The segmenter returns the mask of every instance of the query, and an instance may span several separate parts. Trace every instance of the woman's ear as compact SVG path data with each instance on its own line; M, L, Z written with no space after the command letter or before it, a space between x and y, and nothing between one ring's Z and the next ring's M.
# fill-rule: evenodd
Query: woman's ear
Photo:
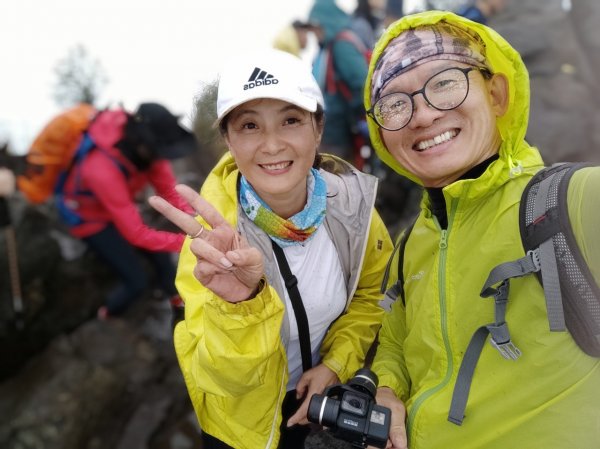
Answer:
M227 133L225 133L221 135L227 147L228 151L232 152L231 151L231 147L229 137Z
M316 145L317 151L320 146L322 137L323 136L324 126L324 118L323 116L319 122L318 118L314 115L316 114L310 114L312 115L311 119L313 123L313 129L315 133L315 135Z
M509 101L509 86L507 77L501 73L495 73L489 82L489 91L493 109L497 117L503 116L507 112Z

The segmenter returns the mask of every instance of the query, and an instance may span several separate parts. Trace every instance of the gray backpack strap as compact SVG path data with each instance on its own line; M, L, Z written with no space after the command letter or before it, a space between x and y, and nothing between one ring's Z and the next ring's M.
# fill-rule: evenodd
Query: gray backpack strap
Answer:
M551 331L566 331L557 261L554 248L554 243L552 237L541 243L539 246L541 266L542 282L545 296L548 318ZM555 172L540 182L538 190L533 203L535 221L545 217L548 210L547 205L548 196L557 172Z
M507 360L517 360L521 355L521 351L512 342L505 318L509 289L509 279L519 277L541 270L537 252L531 250L526 256L515 261L500 264L491 271L485 283L480 296L484 298L494 296L495 301L494 314L494 322L477 329L470 341L460 366L452 397L448 420L457 425L462 424L474 371L488 334L492 335L489 343ZM498 288L493 287L500 282Z
M392 253L387 263L380 289L380 293L386 294L379 304L382 308L389 311L398 297L402 299L403 304L405 304L404 283L404 275L403 271L405 250L408 239L417 220L418 214L406 229L404 230L396 244ZM396 282L387 290L392 261L397 251L398 253L398 277Z
M584 163L560 163L544 169L537 173L526 187L520 207L520 226L522 242L525 250L540 249L541 271L537 276L544 289L546 299L549 324L552 331L568 330L579 347L587 354L594 357L600 357L600 284L591 271L579 246L569 218L568 201L568 191L571 178L579 169L592 166ZM590 230L597 227L600 219L596 219ZM545 204L538 203L543 195Z
M523 257L514 261L503 263L493 268L483 286L480 296L485 298L494 295L496 291L493 286L512 278L524 276L528 274L540 271L541 267L539 252L538 250L531 250Z
M399 279L388 289L387 286L389 281L391 266L394 256L401 246L400 241L394 248L392 253L389 258L385 269L384 274L380 288L380 293L384 294L383 298L379 303L380 307L387 311L391 310L393 304L401 293L402 289L403 280Z

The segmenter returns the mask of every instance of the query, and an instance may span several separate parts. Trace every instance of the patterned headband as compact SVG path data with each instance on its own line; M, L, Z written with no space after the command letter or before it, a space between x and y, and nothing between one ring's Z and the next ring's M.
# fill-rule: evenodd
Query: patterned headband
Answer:
M372 79L372 102L377 101L381 90L395 77L419 65L429 61L442 59L459 61L476 67L489 68L486 62L486 52L485 43L477 33L445 22L441 22L434 25L429 25L405 31L390 41L377 62Z

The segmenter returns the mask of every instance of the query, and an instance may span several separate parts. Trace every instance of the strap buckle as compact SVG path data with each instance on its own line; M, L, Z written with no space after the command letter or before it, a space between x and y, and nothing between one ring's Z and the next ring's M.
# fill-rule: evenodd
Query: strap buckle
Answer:
M292 274L289 278L285 280L285 285L288 290L297 286L298 282L296 276Z
M529 257L533 264L535 268L532 272L539 272L541 269L540 252L538 248L534 249L536 250L531 250L527 251L527 256Z
M522 354L519 348L514 345L511 340L503 343L498 343L492 338L489 343L499 352L501 356L508 360L517 360Z
M491 335L490 342L493 347L507 360L517 360L522 354L520 350L512 341L509 332L507 323L505 322L499 324L488 325L487 328Z

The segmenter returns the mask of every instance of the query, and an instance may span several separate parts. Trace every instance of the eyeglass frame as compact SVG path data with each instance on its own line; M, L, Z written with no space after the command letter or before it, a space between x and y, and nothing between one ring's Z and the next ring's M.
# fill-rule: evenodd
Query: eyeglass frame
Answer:
M490 79L493 74L490 70L484 67L448 67L434 74L426 80L421 89L419 89L411 93L399 91L395 92L391 92L378 98L377 100L370 109L366 111L366 114L372 118L379 127L389 131L398 131L408 126L414 115L415 107L414 96L421 94L428 105L439 111L449 111L457 108L462 105L468 96L470 89L469 73L474 70L479 71L485 79ZM464 97L462 101L453 107L446 109L436 107L430 102L425 93L426 86L435 77L449 70L458 70L463 73L467 82L467 89ZM404 125L399 128L391 129L384 126L378 121L374 113L374 110L377 104L385 97L398 94L405 94L410 98L411 104L411 113L409 118Z

